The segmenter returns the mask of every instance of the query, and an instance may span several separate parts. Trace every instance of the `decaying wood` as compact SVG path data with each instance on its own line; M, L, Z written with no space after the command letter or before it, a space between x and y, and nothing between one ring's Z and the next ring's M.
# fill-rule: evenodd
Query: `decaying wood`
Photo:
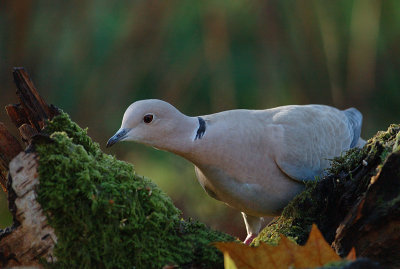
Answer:
M44 258L51 262L54 259L53 254L53 249L57 239L52 228L47 223L46 217L43 213L39 203L36 200L36 196L35 187L39 184L37 168L38 164L34 153L26 153L22 152L10 162L10 168L11 188L15 195L14 200L16 211L14 213L16 220L19 224L12 232L4 235L0 242L0 252L2 255L2 264L1 268L21 265L28 266L40 266L39 262L39 258Z
M22 265L27 266L39 266L39 258L53 259L52 253L56 240L53 229L49 226L39 204L36 200L35 187L38 183L37 162L33 153L24 153L18 140L0 123L0 185L7 190L10 210L13 216L13 226L0 232L0 261L1 267ZM47 105L38 93L34 85L26 72L23 68L14 68L13 75L17 88L16 92L20 103L6 106L6 111L11 120L18 129L22 140L26 146L30 144L32 137L39 133L44 126L46 120L51 119L60 112L56 107Z
M21 104L25 111L25 113L31 124L39 132L44 126L46 119L51 119L54 115L58 114L58 111L52 107L46 104L42 97L38 93L34 85L26 71L22 68L14 68L13 77L14 75L14 81L17 87L17 95Z
M22 147L18 141L6 128L4 124L0 122L0 184L4 191L6 191L7 180L6 179L10 161L20 152L22 151Z
M55 107L51 105L47 105L43 99L38 93L34 85L26 71L22 68L14 68L13 74L15 83L17 87L16 93L20 102L19 104L11 104L6 106L6 111L11 120L18 129L21 137L27 146L31 142L31 138L35 135L39 133L44 126L46 120L53 118L55 115L59 114L59 110ZM12 158L22 151L22 147L18 142L6 129L4 125L0 122L0 184L4 190L6 190L7 180L8 164Z
M30 138L41 131L45 124L45 121L52 118L59 113L58 109L52 105L48 105L38 93L34 85L26 71L22 68L14 68L13 77L14 75L14 81L17 87L16 93L20 102L19 104L9 105L5 107L8 115L12 121L19 130L22 138L25 143L30 144Z
M370 185L365 193L359 197L357 201L337 229L335 239L332 244L334 248L340 255L349 252L352 247L355 247L358 255L379 261L381 265L400 267L400 210L399 206L400 188L400 152L395 152L390 155L377 175L371 177Z
M10 104L5 107L7 113L9 117L12 121L14 125L18 128L23 124L29 124L29 121L24 109L21 105L22 104Z

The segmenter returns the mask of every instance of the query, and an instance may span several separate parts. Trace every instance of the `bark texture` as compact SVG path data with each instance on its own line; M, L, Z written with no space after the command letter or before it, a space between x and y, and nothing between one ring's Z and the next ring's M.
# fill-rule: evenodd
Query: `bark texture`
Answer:
M9 163L18 153L22 151L22 147L18 141L6 128L4 124L0 122L0 184L4 191L7 191L7 173L9 169Z
M13 72L14 81L17 87L16 94L20 102L21 103L7 105L5 109L9 117L19 131L21 139L25 144L25 146L29 145L33 137L39 133L44 126L46 120L52 119L54 116L60 114L59 109L52 105L47 105L37 91L36 88L24 68L16 67ZM7 191L7 173L9 169L8 166L12 158L22 151L22 146L14 136L5 128L4 124L0 122L0 184L3 190Z
M3 256L2 267L7 266L9 267L22 265L27 266L40 266L39 259L43 258L49 261L54 261L53 252L54 246L57 241L53 228L48 225L46 216L43 213L40 204L37 202L35 189L39 183L37 169L38 165L37 160L37 156L33 153L20 152L10 163L10 184L9 188L13 194L13 201L15 206L14 219L18 224L16 228L11 232L3 235L0 242L0 252Z
M39 266L39 259L43 258L47 260L53 260L52 252L56 239L53 229L49 226L39 204L36 200L36 188L39 183L37 170L38 166L35 153L22 152L23 148L18 140L5 128L4 124L0 122L0 183L2 187L8 194L9 207L13 217L13 225L0 232L0 261L1 267L22 265L27 266ZM38 93L33 83L24 69L18 67L13 70L14 81L17 87L16 94L21 103L6 105L6 112L19 131L21 140L28 147L33 137L39 133L44 126L46 120L50 119L60 113L56 107L47 105Z

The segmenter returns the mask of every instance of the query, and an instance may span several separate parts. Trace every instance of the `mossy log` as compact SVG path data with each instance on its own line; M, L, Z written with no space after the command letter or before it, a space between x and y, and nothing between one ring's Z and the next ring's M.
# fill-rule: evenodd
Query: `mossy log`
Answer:
M38 94L25 71L19 68L14 70L14 78L18 88L17 93L21 104L6 106L7 112L18 129L28 148L8 163L22 147L6 132L5 140L0 137L0 146L11 140L15 144L12 151L6 147L0 148L0 156L3 164L1 173L8 172L8 179L3 181L7 189L10 209L14 219L14 225L0 232L0 267L21 266L31 266L57 268L161 268L166 265L177 266L184 268L223 268L222 254L210 244L216 241L233 241L233 237L210 229L203 224L191 220L185 221L180 218L181 213L167 196L151 181L136 174L131 165L101 152L99 145L91 140L84 130L71 121L69 117L53 106L48 106Z
M329 176L308 185L306 190L295 198L285 209L282 215L276 219L263 230L253 243L257 245L261 241L272 243L277 243L279 232L292 238L299 244L305 244L312 223L316 223L326 239L337 253L344 258L354 246L358 257L366 257L379 263L384 268L400 268L400 125L393 124L384 132L379 132L361 149L353 149L334 159L329 170Z
M182 268L218 268L223 266L222 255L209 244L214 241L225 241L234 240L231 236L211 230L201 223L180 219L180 212L163 192L149 180L136 174L131 165L104 154L82 129L70 120L68 116L53 106L48 106L39 95L23 69L16 69L14 73L20 104L6 106L7 113L19 130L23 141L27 146L26 150L15 157L22 148L6 130L0 128L0 181L8 191L10 209L14 217L14 225L0 233L0 266L28 265L61 268L69 267L92 268L161 268L166 265L176 265ZM292 238L300 244L305 243L312 223L316 223L326 239L341 256L345 256L351 248L355 247L358 257L366 257L388 267L400 267L400 125L393 125L385 132L380 132L362 149L353 149L333 161L327 177L312 183L286 207L282 215L266 227L252 244L257 245L261 241L273 244L277 242L281 233Z

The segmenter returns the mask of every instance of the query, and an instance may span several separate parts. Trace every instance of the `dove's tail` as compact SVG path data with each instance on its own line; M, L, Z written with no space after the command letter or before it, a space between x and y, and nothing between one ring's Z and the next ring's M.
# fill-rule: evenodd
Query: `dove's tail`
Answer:
M349 127L353 132L353 139L351 143L350 148L363 146L366 142L364 140L360 138L361 133L362 121L362 114L357 109L353 108L350 108L343 111L343 112L347 118L349 123Z

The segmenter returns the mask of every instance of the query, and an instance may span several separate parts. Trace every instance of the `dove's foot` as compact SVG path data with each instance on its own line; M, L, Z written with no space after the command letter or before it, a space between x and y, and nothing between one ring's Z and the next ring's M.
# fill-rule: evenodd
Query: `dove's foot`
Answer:
M250 234L252 233L248 234L244 242L244 244L249 245L250 245L250 244L256 236L255 234Z

